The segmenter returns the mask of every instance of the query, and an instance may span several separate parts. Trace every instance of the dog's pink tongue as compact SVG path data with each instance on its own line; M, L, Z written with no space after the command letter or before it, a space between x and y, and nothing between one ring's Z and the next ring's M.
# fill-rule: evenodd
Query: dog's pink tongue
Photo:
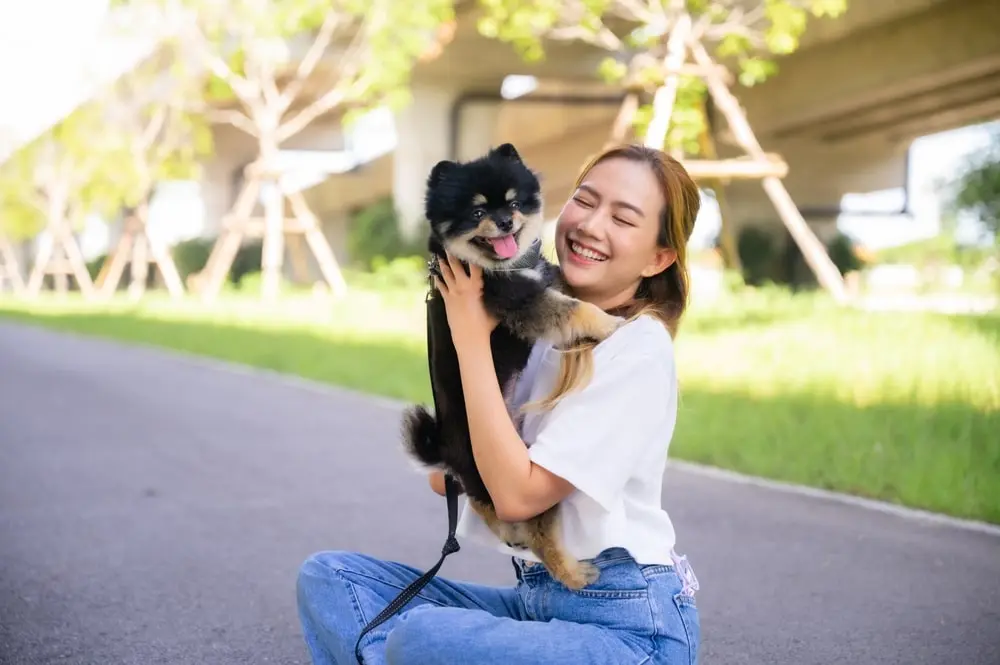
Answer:
M490 240L497 255L505 259L513 257L517 251L517 245L513 235L512 234L500 237L490 238Z

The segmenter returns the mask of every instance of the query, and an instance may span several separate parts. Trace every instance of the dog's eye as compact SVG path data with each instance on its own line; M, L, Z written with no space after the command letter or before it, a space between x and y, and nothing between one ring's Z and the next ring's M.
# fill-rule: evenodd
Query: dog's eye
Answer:
M485 214L485 212L481 209L475 209L472 214L473 214L474 219L479 220L483 218Z
M510 201L509 205L512 210L516 210L519 209L520 205L518 201L514 200L513 200L511 201Z

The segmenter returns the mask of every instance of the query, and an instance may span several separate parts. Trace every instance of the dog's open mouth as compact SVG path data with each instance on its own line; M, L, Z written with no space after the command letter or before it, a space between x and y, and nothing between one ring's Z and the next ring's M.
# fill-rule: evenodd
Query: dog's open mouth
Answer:
M491 237L476 236L472 242L479 247L487 251L491 251L498 257L502 259L510 259L516 255L518 248L518 240L523 227L512 233L503 236Z

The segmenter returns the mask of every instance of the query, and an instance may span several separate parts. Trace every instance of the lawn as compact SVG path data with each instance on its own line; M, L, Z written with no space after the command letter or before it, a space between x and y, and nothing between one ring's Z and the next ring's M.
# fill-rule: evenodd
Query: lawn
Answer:
M839 310L821 298L764 291L731 297L721 303L692 310L677 340L681 393L679 424L672 448L672 456L772 478L858 494L958 516L1000 523L1000 315L978 316L884 313ZM421 294L399 290L389 293L358 290L345 301L330 306L298 295L269 310L250 300L229 295L213 309L191 301L175 303L155 295L136 307L120 301L99 306L48 297L34 304L0 300L0 316L67 330L163 346L277 370L395 398L426 401L428 397Z

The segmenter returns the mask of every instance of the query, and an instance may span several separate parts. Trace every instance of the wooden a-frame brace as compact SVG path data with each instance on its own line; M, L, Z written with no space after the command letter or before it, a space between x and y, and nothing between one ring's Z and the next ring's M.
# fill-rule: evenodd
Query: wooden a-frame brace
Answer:
M668 38L664 67L667 73L664 84L654 93L653 116L646 134L645 145L658 148L663 147L676 98L680 74L693 72L704 80L717 107L723 114L738 144L749 157L717 160L687 160L678 155L690 175L696 180L760 179L764 190L822 286L841 304L848 299L844 279L822 244L806 223L782 181L788 170L787 164L779 157L765 153L751 128L745 113L726 81L726 69L714 62L700 40L691 35L692 22L690 15L684 14L675 23ZM638 99L631 94L626 97L613 131L620 134L628 124L625 119L634 114ZM694 62L688 63L688 53L693 56Z
M285 234L301 234L316 260L323 277L335 298L343 295L348 289L331 247L320 228L319 222L299 191L283 194L280 190L280 173L268 172L252 163L246 170L247 178L230 214L222 219L219 235L204 268L198 277L197 289L204 300L211 301L218 293L245 237L263 237L262 262L262 297L266 300L277 297L278 284L269 284L267 280L267 266L281 267L283 260ZM267 195L263 207L264 217L252 215L260 194L266 186ZM298 271L304 270L302 260L293 260L293 267ZM291 206L292 217L285 217L285 199Z
M127 264L131 265L131 280L129 284L128 294L133 300L141 297L145 290L150 262L159 268L166 289L173 298L183 297L184 288L175 263L168 249L148 233L148 205L144 203L125 217L123 232L115 248L104 262L95 282L99 295L106 298L114 294L120 282Z
M12 291L16 294L21 294L24 289L24 283L20 272L20 268L14 248L8 237L0 232L0 293L2 293L9 283Z
M26 288L26 294L32 297L39 295L45 275L51 274L55 278L55 291L64 292L68 289L68 278L71 274L76 280L80 291L86 300L94 296L94 286L84 260L81 250L66 218L60 217L51 221L40 237L40 242Z

